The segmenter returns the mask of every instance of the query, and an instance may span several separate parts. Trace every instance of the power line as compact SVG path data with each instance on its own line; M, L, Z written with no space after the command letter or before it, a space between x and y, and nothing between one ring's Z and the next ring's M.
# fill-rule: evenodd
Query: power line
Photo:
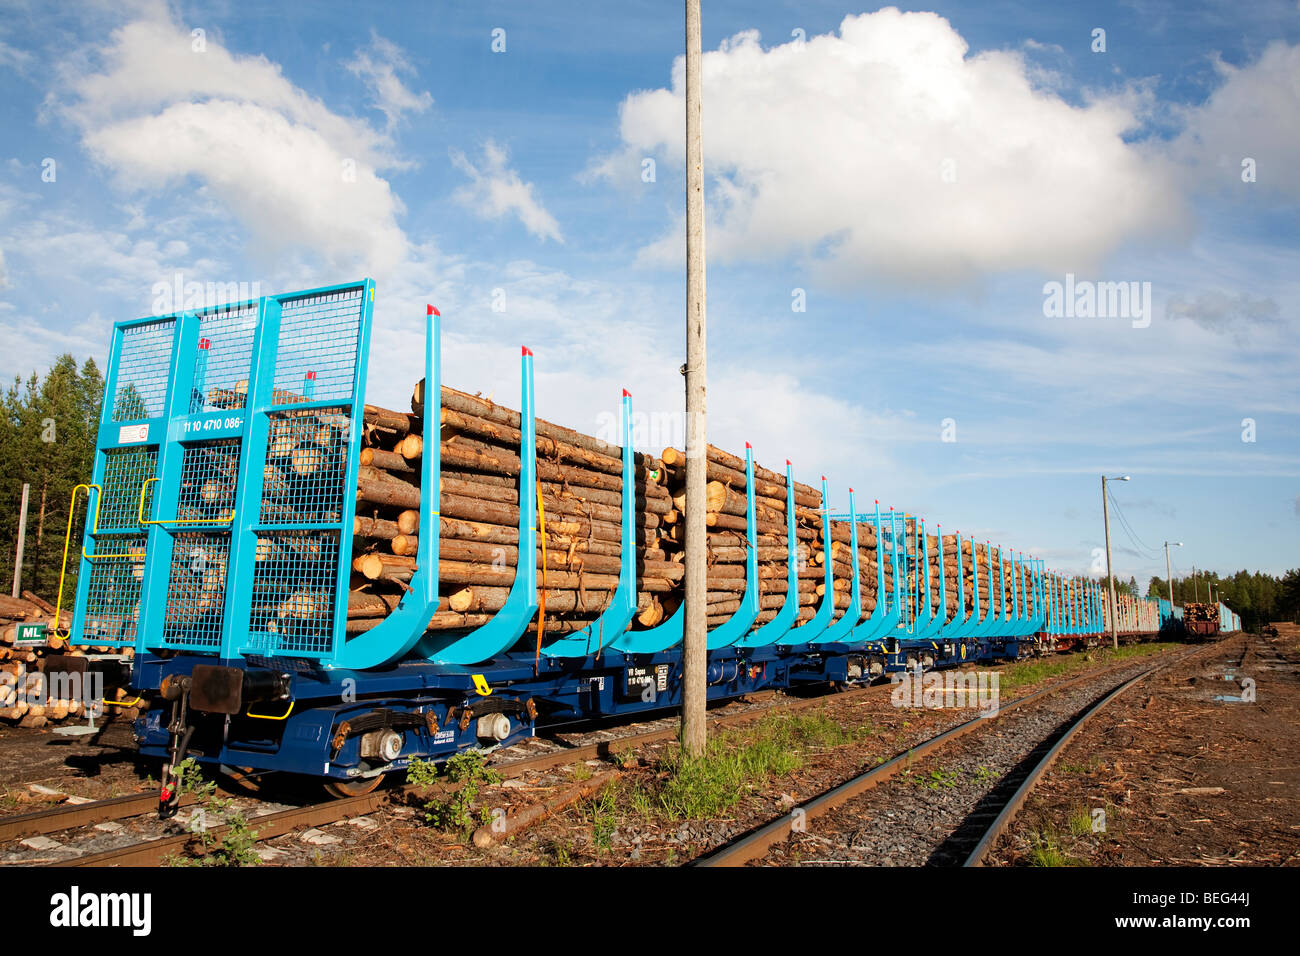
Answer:
M1136 548L1141 552L1145 552L1144 556L1155 560L1159 555L1158 551L1147 546L1140 540L1131 526L1115 498L1108 490L1107 494L1111 503L1115 508L1120 519L1120 523Z

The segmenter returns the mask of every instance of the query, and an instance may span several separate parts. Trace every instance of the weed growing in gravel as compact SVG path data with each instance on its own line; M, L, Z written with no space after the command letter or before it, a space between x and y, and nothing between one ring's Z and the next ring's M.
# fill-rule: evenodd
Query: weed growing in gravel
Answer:
M919 786L933 790L953 788L957 786L960 774L955 770L947 770L943 768L937 768L926 773L913 776L913 771L909 770L905 772L908 779Z
M165 864L171 866L255 866L261 862L254 851L257 841L257 834L250 826L244 815L235 808L233 799L217 797L215 782L204 780L199 764L192 758L186 758L176 768L179 793L195 795L198 804L191 814L191 827L198 835L203 851L198 858L171 855L165 859ZM206 823L210 818L223 819L225 830L219 841Z
M986 766L981 765L973 774L975 781L981 783L987 783L998 779L999 774Z
M639 783L634 783L626 788L627 802L631 811L647 822L653 817L655 807L653 794Z
M499 773L486 767L484 754L476 750L467 750L447 760L441 775L435 762L412 757L407 770L407 782L425 791L440 780L459 785L447 800L429 799L424 804L426 822L440 829L459 829L463 836L468 836L478 826L490 822L490 811L483 807L475 817L472 808L482 786L498 783L502 779Z
M1036 831L1030 835L1030 848L1029 855L1031 865L1043 867L1060 867L1081 865L1083 861L1066 853L1061 844L1060 836L1051 826L1042 831Z
M620 769L626 771L638 768L640 761L634 750L626 750L614 755L614 760Z
M571 865L571 858L568 848L561 842L551 839L540 841L537 847L541 855L540 865L551 865L566 867Z
M598 850L607 852L612 849L612 835L617 827L618 815L618 795L617 788L613 786L605 786L581 811L590 824L593 843Z
M875 726L846 727L824 714L769 714L748 727L727 731L710 739L705 756L688 760L679 749L660 759L651 769L657 772L649 779L616 782L603 788L600 793L579 805L578 811L592 826L592 839L599 849L608 849L613 829L621 815L634 816L647 823L656 820L712 819L724 814L750 793L763 790L772 779L791 774L804 766L806 755L849 744L876 732ZM639 767L640 758L630 754L618 760L623 770ZM575 780L591 777L590 769L580 764L574 767Z

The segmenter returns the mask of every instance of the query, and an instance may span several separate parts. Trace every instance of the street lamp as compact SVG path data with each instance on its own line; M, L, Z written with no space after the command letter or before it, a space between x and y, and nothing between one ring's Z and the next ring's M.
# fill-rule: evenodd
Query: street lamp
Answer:
M1167 582L1169 595L1169 599L1171 606L1171 613L1172 615L1173 600L1172 579L1170 558L1169 551L1170 546L1183 547L1183 542L1173 542L1165 541L1164 546L1166 554L1167 576Z
M1110 601L1110 629L1114 648L1118 650L1117 623L1117 601L1112 567L1109 524L1107 481L1130 481L1130 476L1124 476L1108 479L1104 474L1101 478L1102 486L1105 539Z

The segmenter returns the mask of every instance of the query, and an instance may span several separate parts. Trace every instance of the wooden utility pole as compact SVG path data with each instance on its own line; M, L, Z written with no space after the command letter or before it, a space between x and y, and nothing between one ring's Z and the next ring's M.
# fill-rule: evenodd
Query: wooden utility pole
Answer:
M685 386L686 426L685 562L683 667L682 746L687 756L698 757L704 754L706 742L707 585L706 578L706 500L707 444L705 262L701 82L701 17L699 0L685 0L686 71L685 84L686 121L687 302Z
M1169 549L1172 542L1165 541L1164 546L1166 557L1167 574L1168 596L1171 606L1171 614L1174 602L1173 583ZM1182 546L1182 542L1174 542L1173 546Z
M1113 647L1118 650L1117 623L1117 616L1118 606L1112 564L1110 538L1107 484L1108 479L1103 474L1102 479L1103 505L1107 570L1110 605L1109 621ZM1128 480L1127 476L1116 480Z
M29 483L23 483L22 490L16 548L14 574L11 596L19 599L21 590L21 580L29 495Z

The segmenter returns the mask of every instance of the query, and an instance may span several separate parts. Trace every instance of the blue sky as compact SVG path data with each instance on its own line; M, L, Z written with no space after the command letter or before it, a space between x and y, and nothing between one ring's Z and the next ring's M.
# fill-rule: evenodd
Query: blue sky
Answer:
M710 439L733 450L748 440L769 466L791 457L802 480L831 479L833 506L844 506L847 486L966 533L1044 556L1052 568L1087 573L1102 542L1099 474L1132 475L1112 491L1133 535L1112 515L1117 573L1163 576L1163 540L1183 540L1174 567L1281 571L1300 564L1300 219L1300 5L1292 3L942 3L898 10L829 3L704 3L704 132L709 205ZM654 451L682 439L683 195L680 4L355 3L0 3L0 375L28 374L64 351L103 360L111 322L153 312L158 282L255 283L263 294L371 276L379 283L369 399L400 407L418 376L424 302L436 302L446 319L447 382L517 403L518 345L535 350L539 414L590 432L601 430L627 386L642 417L637 443ZM1048 315L1046 284L1134 282L1138 297L1122 315Z

